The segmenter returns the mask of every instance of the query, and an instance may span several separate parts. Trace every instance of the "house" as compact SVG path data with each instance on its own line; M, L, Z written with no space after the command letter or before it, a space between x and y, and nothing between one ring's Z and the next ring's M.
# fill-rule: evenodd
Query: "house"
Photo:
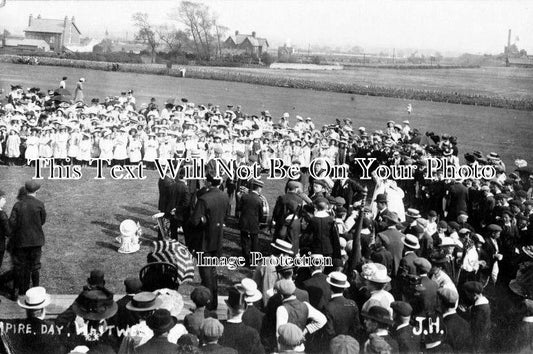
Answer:
M16 37L12 37L4 36L2 39L2 53L20 53L43 52L50 51L50 46L44 40L30 39Z
M263 38L256 37L256 32L254 32L250 35L243 34L239 34L239 31L235 31L235 35L229 36L224 43L224 48L234 51L243 52L250 55L256 55L260 58L264 52L266 52L269 46L267 39Z
M50 19L44 19L39 15L36 19L30 14L28 22L28 27L24 30L26 39L37 40L43 40L50 46L50 50L61 54L64 50L65 46L79 46L81 33L75 23L75 19L73 16L70 20L67 16L64 20Z

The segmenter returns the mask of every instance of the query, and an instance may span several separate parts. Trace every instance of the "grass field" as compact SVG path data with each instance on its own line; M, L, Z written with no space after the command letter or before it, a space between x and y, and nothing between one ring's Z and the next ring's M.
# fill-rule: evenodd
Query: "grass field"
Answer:
M413 103L413 114L409 117L412 126L441 133L447 132L458 137L461 155L474 149L484 152L497 151L509 166L515 158L523 158L533 163L533 141L530 136L533 125L533 113L529 112L428 102L410 102L398 99L356 96L334 93L257 86L246 84L133 74L51 67L2 64L0 68L0 87L7 89L10 84L21 84L25 87L55 88L63 75L69 76L68 87L72 88L79 77L86 77L85 92L86 98L116 95L127 89L133 89L138 103L146 102L153 96L161 103L170 97L188 97L192 102L242 105L245 112L254 113L267 109L277 118L285 111L293 115L311 116L318 125L330 123L339 118L351 117L355 126L366 126L368 130L382 129L389 119L400 121L407 118L406 104ZM125 277L135 275L145 262L149 241L157 237L149 227L155 223L149 217L156 212L157 194L157 175L151 172L145 181L93 180L94 170L84 170L84 178L79 181L60 181L44 180L39 196L46 204L49 215L45 230L47 240L43 262L43 283L52 293L77 293L92 268L99 267L107 271L110 289L123 293L122 281ZM139 220L144 227L146 239L140 252L129 256L116 253L117 246L114 242L120 222L127 218ZM0 188L8 192L8 204L5 210L10 211L18 188L33 175L32 169L19 167L0 167ZM234 230L228 230L224 251L239 256L238 236ZM272 207L275 198L281 191L283 183L268 181L265 190ZM247 274L220 269L222 284L230 284ZM516 87L502 85L501 91L511 94ZM263 248L269 247L266 235L261 242ZM498 78L493 76L484 80L497 82ZM188 285L184 289L187 293L192 287Z

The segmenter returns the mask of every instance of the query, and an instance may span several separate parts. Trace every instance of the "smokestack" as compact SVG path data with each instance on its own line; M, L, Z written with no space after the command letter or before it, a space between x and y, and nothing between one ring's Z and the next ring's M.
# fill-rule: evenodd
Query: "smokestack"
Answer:
M28 27L31 27L33 18L32 14L30 14L29 17L28 23Z
M509 29L508 32L508 40L507 51L506 62L506 66L508 67L510 66L509 57L510 52L510 48L511 42L510 44L511 38L511 29Z
M256 38L254 37L256 37L256 33L254 30L252 33L252 37Z
M239 33L239 32L237 29L235 32L236 37L238 35Z

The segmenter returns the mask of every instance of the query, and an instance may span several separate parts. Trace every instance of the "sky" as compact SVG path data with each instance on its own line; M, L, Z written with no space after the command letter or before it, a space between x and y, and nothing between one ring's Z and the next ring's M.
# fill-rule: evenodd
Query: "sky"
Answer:
M369 50L401 48L461 53L482 53L497 54L502 52L507 42L508 29L512 29L512 41L520 48L533 55L533 0L500 0L496 1L478 0L388 0L241 0L207 0L202 2L208 5L218 16L219 22L229 28L231 32L250 33L254 30L259 37L266 37L273 48L288 42L301 49L307 49L308 45L348 48L358 46ZM97 1L81 0L47 0L39 1L7 0L6 6L0 9L0 31L3 27L13 33L22 33L30 15L61 19L67 16L74 16L83 36L102 38L107 28L111 35L127 36L131 39L135 30L131 18L135 12L146 12L153 23L181 26L178 22L172 20L169 15L178 5L180 1L104 0Z

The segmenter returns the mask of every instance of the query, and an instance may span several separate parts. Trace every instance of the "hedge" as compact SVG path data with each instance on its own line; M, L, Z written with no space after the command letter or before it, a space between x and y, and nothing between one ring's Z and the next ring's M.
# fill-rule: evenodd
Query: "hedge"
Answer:
M199 79L228 81L270 86L291 88L308 89L370 96L374 96L459 104L483 106L532 111L533 107L533 99L511 99L500 97L493 97L481 95L471 95L464 93L453 93L435 90L429 90L394 88L377 86L364 86L356 84L327 82L311 80L267 76L259 74L243 73L231 71L223 71L207 67L186 67L186 77ZM43 65L62 66L87 69L128 72L181 77L179 66L169 69L163 64L138 64L114 63L39 57L37 65ZM26 57L14 55L0 55L0 62L27 64L30 57Z

